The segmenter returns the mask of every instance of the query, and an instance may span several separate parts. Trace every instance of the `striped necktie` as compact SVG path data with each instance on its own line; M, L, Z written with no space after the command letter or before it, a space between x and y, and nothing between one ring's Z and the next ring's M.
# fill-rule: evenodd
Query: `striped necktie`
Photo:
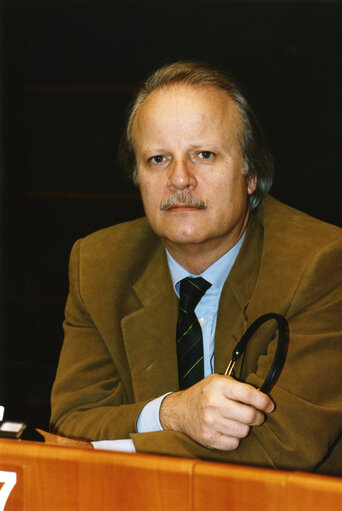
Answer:
M188 277L181 280L180 287L179 312L177 327L177 352L178 362L179 384L181 390L189 387L201 380L204 376L203 350L202 331L199 323L194 311L198 303L211 284L201 277L195 278Z

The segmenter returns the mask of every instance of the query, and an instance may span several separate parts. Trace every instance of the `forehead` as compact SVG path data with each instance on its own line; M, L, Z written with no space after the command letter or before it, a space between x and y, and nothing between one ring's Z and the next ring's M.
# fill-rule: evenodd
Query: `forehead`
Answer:
M173 84L156 89L145 99L137 113L133 123L133 139L134 137L134 132L138 132L147 134L153 126L167 130L176 125L193 125L194 129L204 124L208 128L227 130L232 134L237 136L241 133L242 125L241 115L236 105L227 92L214 86L194 86L180 83L182 84Z

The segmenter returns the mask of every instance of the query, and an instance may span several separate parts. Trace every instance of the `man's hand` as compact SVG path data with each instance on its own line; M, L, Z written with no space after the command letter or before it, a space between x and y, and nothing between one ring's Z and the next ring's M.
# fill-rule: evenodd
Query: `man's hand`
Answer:
M271 413L274 409L274 405L271 399L265 394L247 384L239 382L230 377L213 374L202 380L195 385L185 390L170 394L163 400L160 410L160 422L164 430L171 430L183 432L199 443L207 447L223 450L233 450L237 448L241 439L247 436L251 427L260 425L265 421L264 412Z
M54 434L38 429L37 430L44 438L46 444L51 444L72 447L80 447L82 448L93 449L93 445L90 442L81 440L73 439L68 437L64 437L59 435Z

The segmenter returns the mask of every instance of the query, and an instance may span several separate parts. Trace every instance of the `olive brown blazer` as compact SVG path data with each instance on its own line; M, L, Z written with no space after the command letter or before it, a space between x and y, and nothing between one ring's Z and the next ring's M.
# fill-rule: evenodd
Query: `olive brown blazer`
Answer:
M150 228L145 218L101 230L77 242L72 251L69 270L70 284L64 326L65 336L56 378L53 388L51 427L54 432L70 437L94 440L132 438L137 451L184 456L269 467L314 471L342 476L342 369L341 356L342 334L342 230L320 221L282 204L268 195L257 213L251 214L244 242L223 289L220 301L215 339L215 373L224 373L234 346L248 326L261 314L275 312L285 315L289 322L290 340L285 366L270 395L276 404L276 410L268 416L264 424L253 429L236 450L227 452L205 448L183 434L169 431L137 433L137 420L142 409L148 401L170 391L178 391L178 379L175 334L177 318L177 298L173 289L163 245ZM259 388L271 365L276 347L276 324L271 321L261 327L249 343L245 355L236 367L235 376Z

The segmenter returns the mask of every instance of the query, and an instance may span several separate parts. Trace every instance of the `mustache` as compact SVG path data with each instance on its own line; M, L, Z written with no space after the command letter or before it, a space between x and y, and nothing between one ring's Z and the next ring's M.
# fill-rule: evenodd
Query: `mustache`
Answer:
M199 199L195 199L192 195L187 192L182 191L178 192L172 194L165 200L160 203L160 210L164 211L174 206L179 205L184 205L194 207L198 209L206 209L207 205L204 200Z

